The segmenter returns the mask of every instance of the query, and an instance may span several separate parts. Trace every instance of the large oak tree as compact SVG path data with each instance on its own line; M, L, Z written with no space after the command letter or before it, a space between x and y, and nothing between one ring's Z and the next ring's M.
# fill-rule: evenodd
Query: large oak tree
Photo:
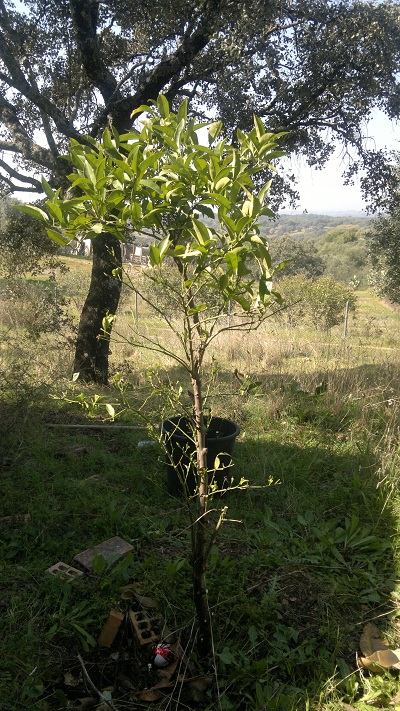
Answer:
M264 119L271 130L288 130L287 149L305 155L311 164L322 165L332 153L336 139L346 148L356 149L360 165L369 167L375 186L386 179L383 155L369 152L363 139L365 122L376 106L393 118L399 115L400 89L398 74L400 49L399 4L341 0L137 0L25 0L24 4L0 1L0 157L1 187L6 192L21 190L41 192L40 173L45 174L51 185L66 187L65 175L71 170L62 157L70 138L83 142L85 135L97 136L110 121L120 131L130 128L132 110L163 92L172 103L189 95L192 113L220 117L234 137L235 128L247 128L254 111ZM108 234L93 239L93 267L91 284L80 320L74 368L88 379L107 380L109 343L99 337L103 315L117 311L121 285L111 275L122 259L118 241Z

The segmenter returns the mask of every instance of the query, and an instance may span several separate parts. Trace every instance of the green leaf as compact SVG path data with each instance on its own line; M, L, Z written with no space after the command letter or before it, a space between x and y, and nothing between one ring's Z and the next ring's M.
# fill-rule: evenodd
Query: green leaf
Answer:
M238 252L233 250L224 254L224 259L227 264L229 269L234 272L237 272L238 267L240 260L241 262L240 257Z
M265 215L273 218L275 217L275 213L269 208L267 207L263 207L259 214L260 216Z
M160 264L161 260L159 248L155 245L150 245L149 250L149 255L150 265L153 267L159 264Z
M207 304L204 303L190 309L188 313L189 316L199 312L207 309Z
M168 117L170 113L170 109L168 101L164 95L160 94L157 99L157 107L162 118L166 118Z
M138 164L138 177L142 177L146 172L148 167L157 165L159 159L165 155L165 151L155 151L148 156L142 161Z
M187 120L188 106L188 99L184 99L181 103L178 109L177 116L178 123L182 121L186 122Z
M162 191L160 187L154 180L146 179L141 179L140 184L149 188L158 194L162 194Z
M53 200L55 193L49 184L43 176L41 180L41 181L43 189L45 193L49 200Z
M103 232L104 227L103 224L98 222L99 223L93 223L95 224L91 225L91 231L95 233L97 235Z
M225 273L221 275L218 281L218 285L220 290L222 291L227 288L227 287L229 283L229 278L227 274Z
M62 233L47 227L46 231L49 238L54 242L65 247L70 241L71 240Z
M208 140L210 146L219 135L222 129L223 125L221 121L216 121L211 124L208 129Z
M272 182L272 180L270 180L263 186L259 192L258 196L259 202L260 200L261 205L263 205L265 198L265 197L268 192Z
M250 641L254 646L257 641L258 637L258 633L257 630L253 624L252 626L250 626L248 630L248 634Z
M113 406L111 404L107 403L106 406L107 411L111 418L114 419L115 417L115 410Z
M253 118L254 123L257 137L260 141L261 137L265 134L265 129L264 125L262 121L258 116L254 115Z
M205 245L210 239L210 231L205 224L195 218L192 218L192 224L198 240L200 244Z
M218 655L221 661L226 665L233 665L237 666L237 660L236 655L232 654L228 647L224 647L223 651Z
M147 112L151 111L151 107L148 105L141 104L138 108L137 108L133 110L130 116L130 118L132 118L136 115L140 113Z
M211 219L215 219L215 214L212 208L200 203L196 205L196 210Z
M170 240L168 235L159 243L158 247L160 256L160 262L162 261L170 245Z
M15 205L14 209L27 214L37 219L47 222L49 221L49 217L44 211L37 207L29 205Z
M45 204L46 208L48 212L54 220L60 224L64 224L63 214L61 208L57 204L47 201Z
M253 212L253 200L248 199L244 202L242 206L241 211L244 216L252 216Z
M229 177L224 177L220 179L219 179L216 184L215 187L215 191L220 192L224 188L231 182Z
M241 295L235 295L233 294L231 298L237 302L238 303L239 303L243 310L246 312L250 311L251 305L251 303Z
M229 202L228 198L220 193L211 192L210 197L221 206L227 209L228 210L230 210L234 204L230 200Z
M107 566L107 562L103 555L99 554L97 554L94 558L92 564L92 566L96 574L100 575L103 573Z

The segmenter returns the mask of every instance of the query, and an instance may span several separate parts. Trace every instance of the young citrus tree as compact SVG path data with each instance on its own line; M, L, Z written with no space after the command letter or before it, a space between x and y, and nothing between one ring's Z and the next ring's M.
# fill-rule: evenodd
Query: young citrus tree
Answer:
M260 235L259 222L261 215L273 215L265 203L271 181L256 189L264 171L274 169L270 161L282 155L278 148L278 136L267 132L261 120L254 116L254 127L249 133L237 132L237 148L222 137L222 124L218 121L207 127L207 145L201 145L198 132L206 126L187 119L187 101L183 101L176 113L172 112L165 97L161 95L155 104L140 107L137 112L147 112L140 128L122 135L112 128L105 129L101 142L88 138L86 144L71 141L69 157L74 169L69 178L73 190L70 199L63 199L42 180L47 197L43 210L26 205L23 209L44 221L50 238L61 244L80 237L95 239L105 231L125 241L133 229L147 232L154 237L150 251L150 277L155 287L144 295L159 316L165 319L179 341L179 349L162 347L147 335L141 342L145 347L162 350L187 370L191 380L194 401L192 423L196 454L195 468L197 480L197 515L192 538L194 596L200 631L200 650L206 654L211 645L211 622L207 599L205 575L213 537L208 528L207 516L210 494L204 409L203 366L205 353L219 333L228 329L248 330L257 327L267 315L271 303L281 298L271 289L273 272L266 242ZM157 284L167 289L174 304L174 318L168 316L157 298ZM227 325L226 313L228 302L235 305ZM104 314L104 338L111 315Z

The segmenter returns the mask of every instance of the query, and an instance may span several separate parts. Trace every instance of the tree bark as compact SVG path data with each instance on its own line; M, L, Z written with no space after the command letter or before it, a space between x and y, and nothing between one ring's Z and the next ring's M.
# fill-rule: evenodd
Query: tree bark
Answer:
M113 270L121 266L121 248L119 240L110 234L104 233L93 240L93 263L90 287L82 311L79 324L74 363L74 373L79 372L81 379L87 382L108 383L108 359L110 351L110 337L102 332L102 320L108 314L115 314L118 306L121 290L121 281L112 274Z

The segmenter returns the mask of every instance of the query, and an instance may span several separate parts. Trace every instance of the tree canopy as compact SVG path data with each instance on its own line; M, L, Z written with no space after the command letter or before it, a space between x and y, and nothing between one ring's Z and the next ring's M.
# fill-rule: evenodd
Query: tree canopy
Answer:
M310 164L322 166L331 154L338 139L345 150L355 149L359 159L352 169L367 165L371 179L365 183L375 201L393 174L387 167L384 154L369 151L364 139L364 127L373 109L379 108L392 117L398 117L400 100L399 76L400 32L398 3L387 0L381 3L357 0L250 0L35 0L25 0L24 4L0 0L0 189L7 194L17 190L42 192L40 175L44 174L52 188L66 187L69 168L63 157L71 140L84 144L87 136L98 139L107 125L112 125L120 132L132 128L131 112L163 93L175 109L184 97L190 98L189 114L199 119L222 119L229 138L236 141L236 129L250 129L253 113L260 116L269 131L287 133L285 150L305 155ZM103 372L106 381L109 345L98 337L105 313L116 313L121 289L112 279L113 270L122 264L119 241L105 233L94 241L92 279L79 327L77 348L85 339L85 350L93 364L93 373ZM274 181L275 206L291 193L286 179Z
M253 111L274 131L289 130L288 148L305 154L310 163L320 165L331 155L335 138L346 146L355 146L365 164L373 160L363 141L363 126L373 107L378 107L394 118L399 115L400 89L397 75L400 53L399 7L393 2L379 3L342 0L296 0L288 4L275 0L155 0L151 3L144 0L26 0L23 5L0 0L0 119L2 126L0 170L3 190L12 191L16 184L29 191L42 189L37 177L32 177L32 170L43 173L58 185L65 171L61 156L71 138L82 141L85 134L97 137L110 120L120 130L130 127L130 112L162 91L172 103L186 95L191 98L191 111L220 117L228 131L250 128Z
M368 242L372 267L370 278L371 284L378 294L385 296L393 303L400 304L400 207L398 203L393 205L390 213L379 217L372 224L371 229L367 235Z
M49 240L45 230L38 222L28 215L18 212L14 208L19 202L12 198L6 198L0 201L0 274L9 281L24 277L28 274L35 275L47 270L53 273L57 269L63 266L57 254L57 245Z

